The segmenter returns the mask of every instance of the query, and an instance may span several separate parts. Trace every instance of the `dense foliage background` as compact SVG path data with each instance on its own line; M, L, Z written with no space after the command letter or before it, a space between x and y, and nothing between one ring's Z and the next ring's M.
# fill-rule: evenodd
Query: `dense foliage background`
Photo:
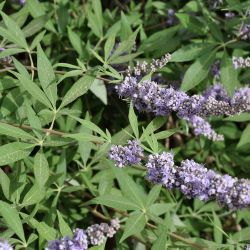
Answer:
M153 185L145 180L145 168L140 165L130 168L119 169L106 157L112 144L126 144L138 127L143 143L154 152L155 142L160 150L173 151L177 163L184 159L193 159L209 168L238 177L250 178L250 137L249 112L235 116L211 118L210 121L216 131L224 135L225 141L213 142L201 136L196 137L185 121L178 119L174 114L167 117L155 117L151 114L133 111L126 101L119 99L114 86L122 81L124 70L136 62L160 57L169 52L173 55L171 61L151 77L156 81L179 88L191 94L200 93L216 82L221 82L230 95L238 88L249 83L250 68L233 69L232 56L249 56L250 21L249 12L250 1L231 0L156 1L152 0L140 1L61 0L47 1L28 0L24 3L8 0L0 4L1 13L0 34L0 138L0 238L8 240L17 249L44 249L49 241L70 234L74 228L86 228L92 224L110 220L117 217L121 223L121 229L114 237L95 249L243 249L250 240L250 213L248 209L233 211L221 207L214 201L202 202L197 199L187 199L177 191L169 191L159 185ZM151 134L144 133L149 123L154 129ZM152 144L148 143L147 137L152 139Z

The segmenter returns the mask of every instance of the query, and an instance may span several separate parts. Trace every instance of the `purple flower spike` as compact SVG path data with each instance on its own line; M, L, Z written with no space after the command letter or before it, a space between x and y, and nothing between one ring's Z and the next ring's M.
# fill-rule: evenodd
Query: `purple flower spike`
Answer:
M203 135L208 138L214 141L220 141L224 139L223 135L220 135L215 132L212 128L210 124L202 118L198 116L192 116L191 118L187 119L193 127L195 135Z

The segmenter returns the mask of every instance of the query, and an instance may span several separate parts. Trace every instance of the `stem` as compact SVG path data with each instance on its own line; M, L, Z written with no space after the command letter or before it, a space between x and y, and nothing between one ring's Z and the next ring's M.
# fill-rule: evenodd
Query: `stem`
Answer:
M53 130L49 128L50 129L44 128L42 128L42 132L46 133L47 135L47 133L59 136L62 136L66 134L60 131ZM0 121L0 123L8 124L13 126L15 127L24 128L22 129L32 130L32 127L28 125L22 124L23 125L19 124L10 123L6 121Z
M34 64L31 53L29 51L28 53L31 65L31 66L30 69L31 67L32 80L34 79Z

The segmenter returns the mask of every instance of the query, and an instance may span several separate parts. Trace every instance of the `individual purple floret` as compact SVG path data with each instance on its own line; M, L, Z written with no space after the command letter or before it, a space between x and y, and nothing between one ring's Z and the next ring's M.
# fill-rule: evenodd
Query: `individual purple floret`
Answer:
M172 188L176 186L175 185L176 177L175 178L176 171L174 167L173 153L168 153L164 152L161 154L153 154L149 155L147 165L146 163L147 171L147 179L152 182L158 184L162 184L168 188Z
M12 246L8 243L8 241L0 239L0 250L13 250Z
M190 123L192 126L194 130L194 134L198 136L199 135L203 135L209 139L213 140L214 141L220 141L224 139L223 135L218 134L213 130L211 126L207 121L202 118L198 116L195 115L187 119Z
M116 166L120 167L124 167L130 165L134 165L139 164L143 156L143 150L140 146L138 141L136 140L129 140L127 146L115 145L112 146L109 153L109 158L114 161Z

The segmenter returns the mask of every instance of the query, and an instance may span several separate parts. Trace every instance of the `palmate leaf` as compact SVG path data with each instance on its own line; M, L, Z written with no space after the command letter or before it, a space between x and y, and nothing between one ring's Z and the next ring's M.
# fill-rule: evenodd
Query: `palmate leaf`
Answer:
M26 158L31 152L35 146L34 144L31 144L19 142L15 142L0 146L0 166L1 166L13 163L19 160Z

